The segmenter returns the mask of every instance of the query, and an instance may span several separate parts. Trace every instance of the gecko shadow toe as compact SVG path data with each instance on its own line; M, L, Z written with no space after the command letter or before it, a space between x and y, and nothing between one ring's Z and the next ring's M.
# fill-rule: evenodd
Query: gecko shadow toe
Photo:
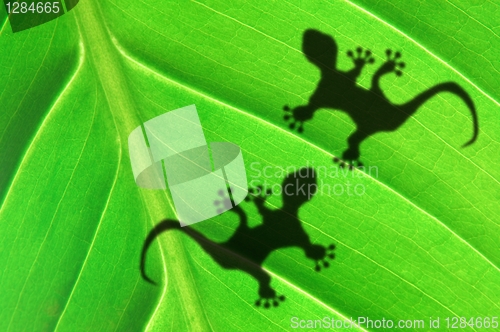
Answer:
M285 301L285 297L286 296L282 295L280 296L266 297L262 297L258 299L255 303L256 307L261 307L268 309L272 307L276 307L280 305L278 304Z

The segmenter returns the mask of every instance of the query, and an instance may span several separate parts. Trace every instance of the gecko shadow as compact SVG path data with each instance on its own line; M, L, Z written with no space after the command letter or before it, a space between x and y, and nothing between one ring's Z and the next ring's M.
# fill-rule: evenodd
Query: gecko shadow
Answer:
M472 115L473 125L473 136L463 147L470 145L476 140L478 133L478 123L476 111L473 101L464 89L454 82L441 83L422 92L410 100L402 104L394 104L386 96L380 86L380 80L383 76L392 73L400 77L405 64L401 60L401 53L386 50L386 60L378 69L372 77L370 90L365 89L355 83L365 65L375 63L370 51L358 47L355 52L349 50L346 55L351 58L355 67L348 71L341 71L336 67L337 63L338 48L334 39L328 35L316 30L309 29L304 31L302 49L308 61L315 65L320 70L321 78L307 105L301 105L291 109L288 105L284 106L286 122L292 120L289 126L292 130L298 125L298 131L302 133L304 122L311 120L315 112L321 109L335 109L347 113L356 124L356 130L347 138L348 148L342 153L342 161L334 157L334 162L339 162L342 167L348 164L361 166L360 158L360 144L369 137L379 132L392 132L399 128L427 101L439 93L444 92L449 92L462 99L469 109Z
M282 183L283 203L281 208L273 210L265 206L265 201L270 192L258 187L252 194L247 197L247 201L253 201L262 217L262 223L255 227L249 227L246 214L240 206L235 206L230 211L238 215L240 222L234 233L227 241L219 243L213 241L191 227L181 227L177 220L165 220L161 222L150 231L144 243L141 257L140 268L143 279L155 285L155 282L146 275L145 267L147 252L156 238L166 231L175 230L182 232L194 240L223 268L239 270L248 274L256 280L259 284L257 305L266 308L279 305L279 301L283 301L286 297L277 295L276 291L270 286L271 276L262 266L267 257L275 250L288 247L297 247L302 248L306 256L315 262L315 270L319 272L321 268L330 266L327 259L334 259L333 251L336 247L332 244L328 247L312 243L308 235L303 228L298 216L299 208L309 201L317 190L315 169L309 168L303 168L295 172L288 174ZM219 207L223 209L231 206L229 198L224 197L221 189L221 200L214 203Z

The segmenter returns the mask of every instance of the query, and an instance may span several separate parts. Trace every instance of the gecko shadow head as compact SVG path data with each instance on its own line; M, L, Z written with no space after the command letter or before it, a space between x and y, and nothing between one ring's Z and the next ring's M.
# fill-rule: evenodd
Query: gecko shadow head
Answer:
M473 125L473 136L464 146L468 146L476 140L479 130L475 105L467 92L455 82L447 82L436 85L416 95L413 99L401 104L392 103L384 93L380 86L380 81L383 76L390 74L401 76L406 64L401 60L402 56L399 51L385 50L386 60L376 71L372 78L370 88L366 89L356 84L357 79L365 66L375 62L370 50L365 50L360 47L353 51L348 51L347 56L352 60L354 67L348 71L342 71L337 68L338 47L333 37L316 30L310 29L304 32L302 50L307 60L319 69L321 76L316 88L310 97L307 104L294 107L284 106L284 120L290 122L288 126L292 129L297 128L300 133L304 131L304 123L312 119L315 112L321 109L332 109L347 113L355 124L357 129L347 138L348 147L343 153L341 159L334 158L340 165L361 166L360 157L360 145L365 139L379 132L392 132L401 127L423 104L436 95L443 92L451 93L462 100L471 113Z
M286 176L282 183L282 207L275 209L270 209L265 203L270 192L258 187L252 190L246 201L254 203L262 219L262 223L254 227L249 227L246 213L239 205L228 211L239 216L239 224L230 238L224 242L215 242L191 227L181 227L177 220L164 220L151 230L144 243L141 257L140 268L142 276L148 282L155 283L146 273L146 258L148 250L156 238L166 231L175 230L182 232L198 243L203 250L216 262L223 268L238 270L246 273L258 282L258 299L255 304L267 308L278 305L286 298L282 295L278 295L271 285L271 276L263 267L263 263L272 252L286 247L297 247L302 249L306 257L314 261L314 269L319 272L331 264L327 261L334 259L334 245L325 246L312 243L301 222L298 217L299 209L313 198L317 188L315 172L313 168L303 168ZM229 198L222 196L220 201L214 202L216 206L231 206Z

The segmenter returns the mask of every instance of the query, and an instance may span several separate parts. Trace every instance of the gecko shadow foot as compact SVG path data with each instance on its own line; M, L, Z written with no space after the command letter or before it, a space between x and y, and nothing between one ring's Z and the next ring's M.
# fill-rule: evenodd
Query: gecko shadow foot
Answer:
M366 89L355 83L366 65L375 63L371 51L359 47L354 51L348 51L347 56L352 59L354 67L348 71L341 71L337 67L338 48L334 38L317 30L309 29L304 32L302 48L305 58L320 70L321 77L307 104L294 107L284 106L284 120L290 122L288 126L292 129L298 128L298 132L304 132L304 123L312 119L315 112L321 109L333 109L347 113L356 125L356 129L347 139L348 147L343 153L341 158L335 158L333 162L338 162L342 166L348 165L361 166L360 157L360 145L365 139L379 132L392 132L399 128L427 101L442 92L448 92L460 98L469 109L472 115L473 129L473 136L464 146L468 146L476 140L478 133L478 123L475 105L466 91L455 82L447 82L439 84L424 91L405 103L399 104L392 103L383 92L380 85L380 81L383 76L390 74L401 76L405 67L401 53L386 49L386 60L376 71L372 78L370 88Z
M278 305L286 298L282 295L278 295L271 285L271 275L261 267L265 260L273 251L289 247L298 247L302 249L307 257L314 262L314 269L319 272L322 268L326 268L330 265L328 261L334 259L334 245L325 246L312 243L309 236L305 231L298 217L299 209L313 197L317 188L314 168L303 168L287 175L282 183L282 207L277 209L270 209L264 204L269 193L260 187L254 189L246 200L253 202L262 218L262 223L255 227L249 227L246 212L238 205L227 211L237 214L239 218L239 224L231 237L226 242L215 242L191 227L181 227L177 220L163 220L151 230L144 243L141 257L140 268L143 279L151 283L156 284L146 273L145 268L147 251L159 235L170 230L177 230L187 235L199 244L203 250L213 258L221 267L228 269L239 270L248 274L258 282L258 299L254 304L267 308ZM223 206L229 203L229 198L223 198L219 201L213 203L217 206Z

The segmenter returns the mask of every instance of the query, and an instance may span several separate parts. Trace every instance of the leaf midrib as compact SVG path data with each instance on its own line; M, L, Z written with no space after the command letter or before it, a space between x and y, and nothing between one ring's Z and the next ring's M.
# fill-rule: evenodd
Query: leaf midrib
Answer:
M138 115L128 92L128 88L121 66L120 59L110 40L109 33L106 23L99 4L95 1L90 1L81 2L75 12L76 20L82 34L84 42L89 49L89 53L97 76L104 92L121 142L126 142L128 135L135 127L141 123ZM185 295L187 294L190 301L189 305L191 309L197 311L200 307L199 298L188 294L192 292L192 288L184 278L180 278L180 282L184 284L182 288ZM210 330L208 322L198 315L194 315L190 322L192 327L197 330ZM120 150L124 149L124 145L120 144ZM145 202L154 205L154 202ZM164 251L160 248L162 255ZM123 117L124 112L127 116Z

